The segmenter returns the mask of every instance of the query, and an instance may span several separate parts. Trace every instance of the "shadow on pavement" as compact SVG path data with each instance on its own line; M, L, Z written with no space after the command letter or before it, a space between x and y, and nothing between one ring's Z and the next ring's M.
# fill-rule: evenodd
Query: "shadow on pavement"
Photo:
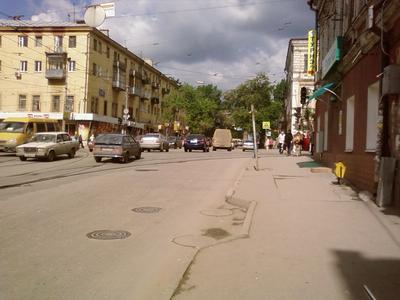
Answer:
M337 260L336 265L340 272L347 287L347 291L350 295L350 299L375 299L368 296L365 290L364 285L366 286L377 300L387 300L400 299L400 259L387 258L375 259L371 259L364 256L359 252L353 251L333 250L334 254Z
M381 211L386 215L396 216L400 218L400 208L388 207Z

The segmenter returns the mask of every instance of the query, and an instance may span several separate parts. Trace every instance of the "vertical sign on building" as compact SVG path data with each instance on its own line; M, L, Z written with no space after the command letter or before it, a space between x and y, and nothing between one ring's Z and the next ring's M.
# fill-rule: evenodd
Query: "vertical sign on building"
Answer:
M313 29L308 32L308 58L307 73L310 75L314 75L316 71L316 64L317 54L316 45L317 39L316 30Z

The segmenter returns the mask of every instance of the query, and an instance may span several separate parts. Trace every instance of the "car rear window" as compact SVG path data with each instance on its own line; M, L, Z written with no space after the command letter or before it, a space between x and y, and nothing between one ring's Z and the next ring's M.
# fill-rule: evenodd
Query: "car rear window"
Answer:
M187 139L203 139L206 138L202 135L198 134L191 134L193 135L188 135Z
M122 136L120 135L114 135L108 134L110 135L100 135L95 139L95 143L98 144L107 144L120 145L122 142Z

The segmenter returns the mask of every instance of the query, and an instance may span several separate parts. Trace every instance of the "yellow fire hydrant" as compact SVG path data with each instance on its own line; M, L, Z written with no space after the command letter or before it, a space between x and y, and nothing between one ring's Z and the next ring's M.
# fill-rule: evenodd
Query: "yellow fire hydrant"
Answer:
M345 173L346 171L346 167L344 163L340 161L336 163L335 164L335 168L334 172L337 178L338 182L338 184L341 184L341 179L344 178Z

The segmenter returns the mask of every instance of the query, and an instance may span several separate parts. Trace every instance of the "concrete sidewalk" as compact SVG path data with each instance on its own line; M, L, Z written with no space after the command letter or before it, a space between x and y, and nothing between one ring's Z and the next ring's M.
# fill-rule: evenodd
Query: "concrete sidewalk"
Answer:
M311 159L306 157L286 157L273 152L261 152L263 157L259 159L260 170L256 171L251 167L247 168L235 188L235 198L257 202L248 238L233 240L200 250L184 277L173 299L270 299L274 300L289 299L333 299L368 299L366 288L379 300L389 300L400 299L400 219L398 215L386 215L373 204L362 201L350 187L334 185L335 179L331 173L313 173L309 167Z

